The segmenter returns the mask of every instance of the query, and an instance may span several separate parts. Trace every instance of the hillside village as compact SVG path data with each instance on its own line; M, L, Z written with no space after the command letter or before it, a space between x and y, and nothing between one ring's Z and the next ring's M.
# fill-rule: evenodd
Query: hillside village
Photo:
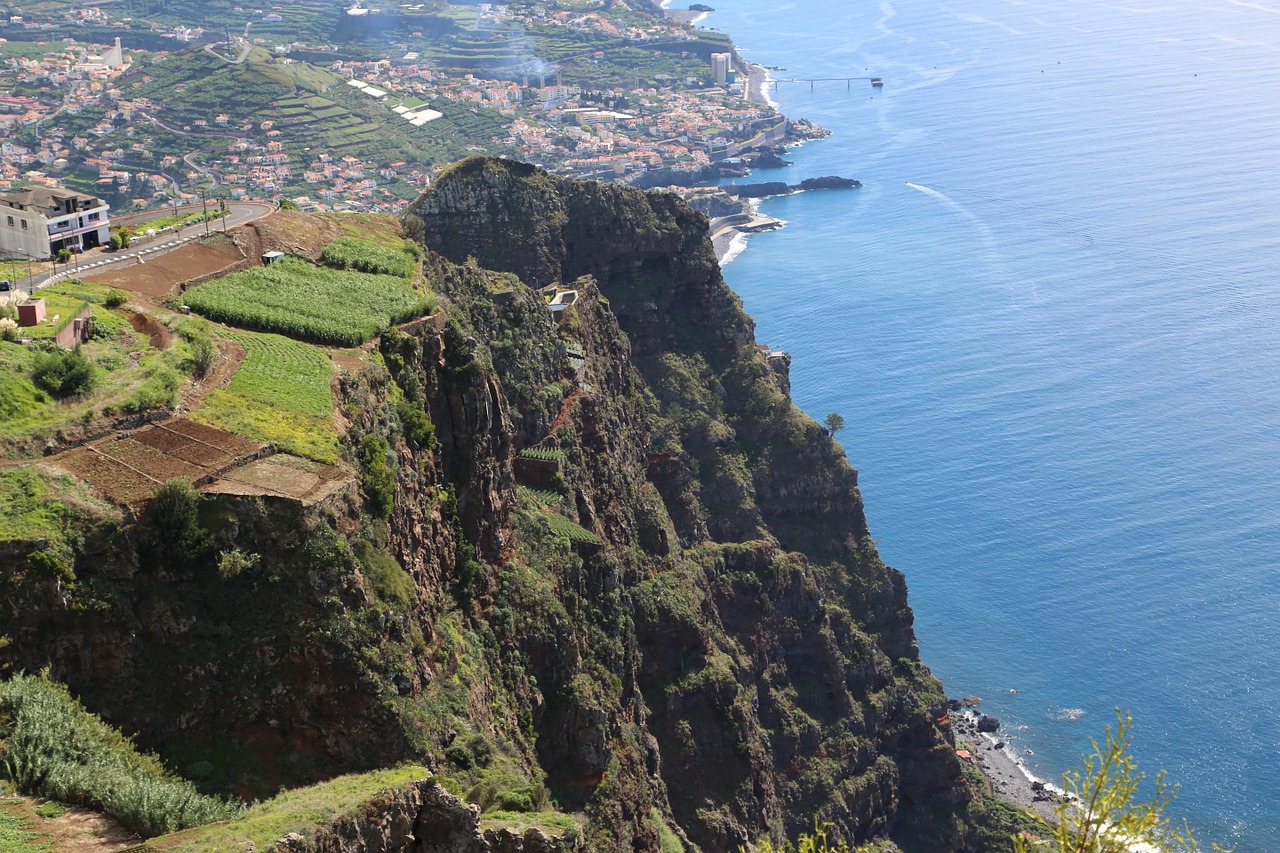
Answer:
M654 169L683 170L693 175L740 143L783 121L770 106L747 100L746 81L712 69L710 53L731 48L720 36L653 12L575 12L537 1L506 6L442 6L457 32L437 39L400 24L399 39L372 49L361 41L340 45L301 41L287 28L294 13L318 14L312 4L263 12L233 11L242 34L228 27L228 35L129 16L127 7L107 5L10 16L0 29L0 192L36 184L68 187L105 196L121 212L194 201L199 197L289 199L308 211L396 212L425 187L439 168L468 153L496 153L531 161L566 175L631 181ZM101 33L105 44L59 33ZM538 57L534 46L563 57Z

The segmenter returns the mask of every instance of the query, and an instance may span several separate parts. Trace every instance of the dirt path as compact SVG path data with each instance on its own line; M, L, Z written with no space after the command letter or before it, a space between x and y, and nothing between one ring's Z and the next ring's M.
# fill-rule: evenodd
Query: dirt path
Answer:
M55 853L114 853L140 844L142 839L126 830L112 819L102 814L77 807L67 807L64 815L44 821L44 829L53 835L53 846Z
M188 386L182 393L181 407L184 412L191 412L200 408L206 398L213 390L226 387L244 360L245 352L242 346L229 338L221 338L221 355L214 369L204 377Z
M31 831L42 835L35 841L49 844L51 853L114 853L136 846L142 842L141 838L129 832L111 818L103 814L74 806L65 806L58 817L43 818L36 814L34 801L23 796L0 798L0 808L27 821Z

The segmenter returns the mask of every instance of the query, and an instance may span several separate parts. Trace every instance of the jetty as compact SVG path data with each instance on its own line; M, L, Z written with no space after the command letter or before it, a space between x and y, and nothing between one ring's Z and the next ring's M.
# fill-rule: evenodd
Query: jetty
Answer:
M852 81L869 81L873 87L879 88L883 86L883 78L878 76L855 76L850 77L804 78L781 78L768 80L776 92L779 83L809 83L812 91L818 82L846 82L846 89L851 89Z

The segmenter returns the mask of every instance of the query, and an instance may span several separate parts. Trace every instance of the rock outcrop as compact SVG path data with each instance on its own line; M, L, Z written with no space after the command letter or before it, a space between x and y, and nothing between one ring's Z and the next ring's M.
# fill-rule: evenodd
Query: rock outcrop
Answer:
M294 833L281 839L274 847L275 853L567 853L582 849L581 839L575 832L550 835L538 827L530 827L521 832L509 828L481 829L481 816L479 808L448 792L435 781L428 779L411 784L367 803L358 815L339 818L327 827L320 827L310 839Z

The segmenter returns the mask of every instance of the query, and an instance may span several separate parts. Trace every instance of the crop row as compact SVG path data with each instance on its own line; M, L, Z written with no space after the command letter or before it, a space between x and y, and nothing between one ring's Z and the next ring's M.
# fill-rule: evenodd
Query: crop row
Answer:
M434 309L434 299L415 290L405 278L322 268L290 257L271 266L234 273L186 292L185 300L191 308L207 318L243 328L276 333L303 340L339 346L358 346L393 324L427 314Z
M406 277L411 276L415 261L403 250L381 246L370 241L352 237L344 237L333 241L323 251L321 257L322 262L331 267L338 269L350 269L373 274L382 274Z
M231 392L290 411L315 417L330 417L333 407L331 389L332 365L324 353L312 346L273 334L227 333L245 349L246 358L227 389Z
M332 420L332 366L326 354L314 346L277 335L236 332L226 332L245 349L246 358L226 390L214 390L193 418L229 431L274 444L279 450L327 462L336 461L337 439Z
M517 486L518 492L521 497L539 508L546 507L559 507L563 501L562 496L553 491L537 489L524 486Z
M599 545L603 544L603 540L587 529L565 517L553 512L543 513L552 531L559 535L567 537L571 542L584 544Z

